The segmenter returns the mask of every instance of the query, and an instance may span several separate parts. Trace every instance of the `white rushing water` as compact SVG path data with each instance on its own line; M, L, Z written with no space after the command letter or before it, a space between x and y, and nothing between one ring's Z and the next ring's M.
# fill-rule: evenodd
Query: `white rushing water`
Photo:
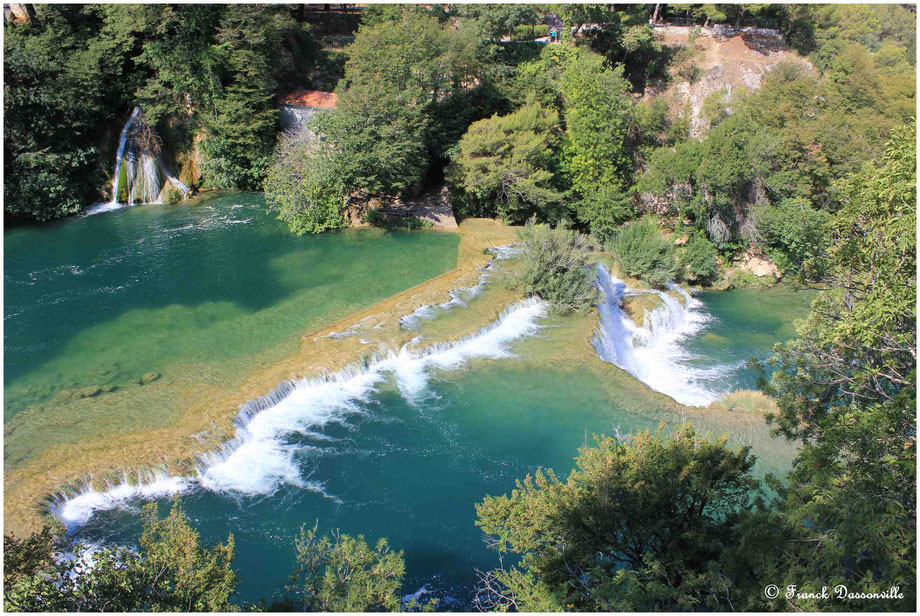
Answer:
M191 487L191 483L187 478L171 476L164 472L152 472L143 477L130 480L126 477L120 482L102 491L97 491L91 486L86 486L75 495L61 499L50 508L52 514L69 526L78 526L86 523L95 512L119 508L132 499L154 499L186 492Z
M695 358L686 351L681 343L702 330L712 317L704 311L703 304L677 285L670 285L669 289L683 296L682 301L665 292L654 290L629 291L623 282L613 276L603 265L598 265L597 283L603 294L598 304L599 324L593 343L600 357L624 369L653 389L670 396L680 403L692 406L705 406L717 399L723 392L713 390L707 383L730 368L726 366L703 368L692 365ZM640 327L624 312L622 305L624 296L638 293L654 293L660 298L662 305L646 314L644 325Z
M420 350L408 346L362 365L354 366L328 376L284 383L267 396L244 405L238 418L235 438L201 459L196 477L174 477L164 473L152 474L133 484L126 480L101 491L88 487L69 497L62 497L49 510L69 526L78 526L87 522L95 512L126 506L131 500L160 498L199 487L208 490L252 495L272 493L285 484L322 492L322 486L308 481L302 476L297 454L310 447L290 441L293 436L322 436L319 432L326 424L344 421L349 415L363 412L363 406L384 382L392 383L407 401L417 401L426 394L429 379L436 370L454 370L477 358L499 359L513 357L509 344L539 331L539 320L547 313L547 303L535 298L522 301L509 308L496 322L474 334L456 342L436 345Z
M113 205L117 205L120 185L120 176L123 159L128 138L131 130L134 124L142 112L138 107L135 107L123 128L120 135L119 144L116 155L114 178L113 194L111 202Z
M449 291L449 300L439 305L422 305L412 313L401 318L400 323L402 328L410 330L417 329L421 320L432 320L440 314L457 306L467 305L469 301L478 296L483 292L489 279L493 276L495 266L502 261L512 258L517 254L518 248L512 244L488 249L489 254L493 254L493 259L482 268L477 280L477 284L468 288Z
M159 203L159 196L164 184L163 176L185 196L190 192L190 188L174 176L168 169L162 157L158 152L142 149L138 150L138 146L132 139L143 126L142 110L136 106L121 131L116 156L112 198L110 202L97 204L86 209L85 214L96 214L119 209L125 206L117 201L121 186L121 172L124 167L127 186L127 205L133 205L137 203Z

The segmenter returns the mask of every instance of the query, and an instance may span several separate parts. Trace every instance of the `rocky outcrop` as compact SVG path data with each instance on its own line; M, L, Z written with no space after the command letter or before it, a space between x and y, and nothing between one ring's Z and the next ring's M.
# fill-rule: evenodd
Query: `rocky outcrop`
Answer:
M4 16L6 21L16 24L22 24L27 23L35 18L34 8L30 4L18 3L10 3L4 6Z
M781 274L775 263L763 256L748 253L744 257L738 267L742 271L747 272L761 278L769 276L777 279L781 278Z
M373 211L380 218L390 220L396 220L400 218L417 218L424 221L428 221L433 228L443 228L456 229L458 225L452 210L449 191L445 185L440 188L432 191L413 199L404 199L400 197L382 196L370 196L359 194L355 194L349 197L348 209L351 226L365 226L368 212Z
M691 28L679 26L669 26L655 29L656 34L666 46L677 48L691 46L695 51L694 63L699 70L701 78L693 82L680 79L665 89L648 88L643 98L665 97L674 116L685 112L689 113L692 136L699 137L709 129L709 123L702 113L703 104L708 97L721 94L723 104L731 111L731 101L738 91L753 91L760 88L766 74L781 62L795 62L811 69L811 64L795 52L786 47L780 34L775 31L751 29L739 30L713 27L700 30L701 36L691 36Z

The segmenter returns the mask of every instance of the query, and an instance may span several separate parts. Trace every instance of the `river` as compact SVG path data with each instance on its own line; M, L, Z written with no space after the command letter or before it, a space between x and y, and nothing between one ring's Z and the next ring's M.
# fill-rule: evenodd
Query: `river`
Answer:
M386 349L326 378L299 381L278 400L240 418L234 438L205 457L193 474L165 478L147 493L165 509L176 492L206 542L235 536L241 580L239 601L279 598L294 561L293 538L301 525L364 535L371 542L386 536L394 549L406 551L408 593L424 588L442 599L442 607L467 608L476 570L498 565L475 526L475 502L514 489L515 481L542 466L566 475L578 450L597 434L624 434L690 419L700 430L728 434L732 444L750 445L758 458L757 474L786 472L795 449L770 435L760 415L685 407L634 378L641 371L668 375L666 388L648 384L690 404L738 387L753 387L754 375L742 365L751 356L766 358L773 344L794 334L791 321L806 314L811 295L783 286L772 289L698 293L671 322L631 341L636 372L599 353L597 315L551 315L538 299L512 303L498 321L456 342L430 345L440 324L469 318L501 285L486 278L482 287L408 325L421 338L403 349ZM456 260L458 237L451 233L353 230L317 237L292 237L266 213L259 195L223 195L190 205L130 208L40 228L11 230L6 237L6 421L17 429L7 436L5 456L9 465L93 433L135 429L166 422L183 399L183 387L203 382L231 389L248 371L296 351L300 335L450 269ZM145 495L126 491L109 493L90 491L58 503L54 509L79 537L93 544L136 542L140 528L137 513ZM112 385L115 389L76 400L62 391ZM134 409L104 403L127 390ZM163 375L148 385L136 384L150 372ZM142 395L157 382L165 392ZM666 343L667 354L645 352Z

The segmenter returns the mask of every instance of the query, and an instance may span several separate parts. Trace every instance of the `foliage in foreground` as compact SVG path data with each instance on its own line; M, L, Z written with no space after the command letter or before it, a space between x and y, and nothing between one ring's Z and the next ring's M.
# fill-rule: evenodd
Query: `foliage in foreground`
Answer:
M79 546L69 546L64 538L48 529L27 539L20 540L4 536L4 591L5 609L9 611L227 611L234 608L229 599L236 587L237 575L230 565L235 551L232 534L226 543L209 548L200 544L199 536L177 503L166 518L158 519L155 504L144 507L144 528L138 553L122 548L104 548L87 557ZM56 553L68 547L78 556L55 560Z
M365 542L363 536L353 537L335 532L330 536L319 536L315 525L312 529L302 527L295 541L296 567L292 574L291 589L300 599L300 607L307 612L324 611L345 612L398 611L401 607L400 591L405 568L402 552L392 552L386 539L380 539L374 549Z
M511 286L522 290L529 295L536 295L549 302L557 310L569 310L582 311L594 305L598 292L595 286L595 269L590 262L589 245L583 236L577 232L560 228L553 229L543 224L535 224L532 219L516 233L520 244L520 269L511 275Z
M478 599L482 608L527 611L633 611L707 609L726 609L729 605L723 577L711 573L723 549L738 540L737 523L740 513L751 505L751 493L758 483L750 475L755 460L747 448L729 449L725 438L711 439L698 435L688 423L666 436L662 425L656 432L644 431L628 439L596 438L596 446L583 448L567 481L560 481L552 471L541 471L520 481L510 496L488 497L477 506L478 523L499 552L521 555L520 565L482 574Z
M752 462L745 452L733 453L720 444L697 438L689 426L678 428L672 436L641 434L630 443L606 439L580 453L576 469L565 483L549 472L526 478L510 496L486 498L477 508L480 525L500 552L521 555L520 565L482 574L478 599L482 607L533 611L574 610L868 610L915 611L916 594L916 142L913 124L896 132L879 164L868 164L841 183L843 205L832 227L827 264L830 289L816 296L811 317L799 324L797 339L777 346L773 379L763 386L776 402L768 416L779 434L801 445L789 475L783 481L767 476L768 492L759 493L749 475ZM711 407L765 407L753 396L735 392ZM782 590L774 598L763 593L770 583ZM856 596L840 596L833 590L840 584ZM785 589L792 584L803 595L786 596Z
M242 609L230 601L239 579L231 565L234 557L234 542L232 534L226 543L210 547L202 546L198 535L177 501L166 518L158 518L156 503L145 506L143 512L143 530L137 551L119 547L91 551L67 538L62 528L49 526L23 539L4 535L4 602L6 611L217 612ZM437 600L421 603L416 600L403 604L400 594L405 568L402 552L392 552L384 538L372 549L361 536L353 537L335 531L329 536L320 536L315 525L311 530L303 526L294 543L296 562L286 600L242 608L287 610L295 606L306 611L432 611L437 605Z
M627 275L639 278L655 287L664 288L678 272L675 247L662 236L655 221L649 217L622 227L613 237L607 247L619 266Z
M778 347L775 359L777 368L766 388L780 407L774 418L777 432L802 444L801 451L780 497L778 518L769 521L788 538L777 550L781 579L788 583L814 580L810 585L842 583L861 592L882 591L898 585L906 597L878 607L911 611L915 604L916 552L916 133L913 123L896 132L879 164L869 164L847 177L842 187L843 205L832 227L828 264L829 289L815 299L810 317L799 325L797 338ZM866 609L866 603L851 599L829 605L803 601L783 607L787 609Z

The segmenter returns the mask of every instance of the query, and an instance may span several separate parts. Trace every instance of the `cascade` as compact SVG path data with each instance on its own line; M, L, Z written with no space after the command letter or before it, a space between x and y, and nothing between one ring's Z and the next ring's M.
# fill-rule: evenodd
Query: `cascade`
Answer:
M129 134L141 111L138 107L135 107L132 112L128 120L121 131L118 149L116 155L112 203L116 205L120 186L120 177L122 161Z
M600 358L624 369L654 390L667 394L680 403L692 406L705 406L717 399L721 392L713 391L706 382L717 377L730 367L724 366L707 369L693 366L694 357L687 353L681 343L704 328L711 318L703 309L703 304L677 285L669 283L668 290L681 296L683 301L664 291L652 290L629 290L623 282L616 278L602 265L598 265L596 286L604 293L598 304L599 326L592 343ZM637 325L623 310L623 297L645 293L656 294L661 301L661 305L647 312L642 326Z
M97 511L125 507L130 500L159 498L196 489L251 495L270 495L285 484L325 494L323 486L303 477L298 460L311 446L291 437L319 440L328 439L322 432L326 424L345 421L349 415L365 412L364 405L385 381L391 382L408 402L418 401L424 397L432 374L439 370L454 370L477 358L503 359L514 356L509 347L515 341L534 334L541 328L539 321L547 313L547 305L542 299L532 298L511 306L493 324L455 342L437 344L421 349L406 346L324 376L284 382L266 395L242 405L236 421L236 436L217 449L199 458L196 476L179 477L160 471L123 479L100 490L88 484L78 491L58 495L49 505L50 512L71 527L82 525Z
M157 161L161 170L169 182L181 192L183 196L187 195L191 189L172 174L171 174L160 155L157 156Z
M116 158L113 192L111 206L118 206L118 197L121 187L121 172L124 167L126 183L127 205L139 203L157 203L164 183L163 176L186 197L191 189L170 172L156 146L144 146L136 138L145 127L141 109L135 107L121 132Z

